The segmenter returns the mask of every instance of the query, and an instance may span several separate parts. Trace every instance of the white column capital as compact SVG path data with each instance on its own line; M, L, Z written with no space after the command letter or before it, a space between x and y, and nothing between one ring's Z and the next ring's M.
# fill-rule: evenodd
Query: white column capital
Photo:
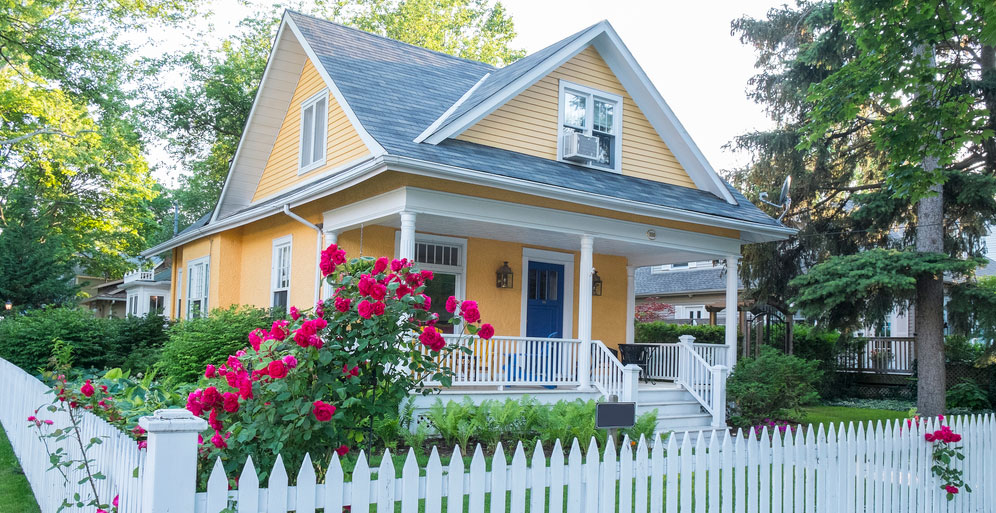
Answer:
M339 232L334 230L326 230L323 232L326 241L330 244L338 244L338 238Z

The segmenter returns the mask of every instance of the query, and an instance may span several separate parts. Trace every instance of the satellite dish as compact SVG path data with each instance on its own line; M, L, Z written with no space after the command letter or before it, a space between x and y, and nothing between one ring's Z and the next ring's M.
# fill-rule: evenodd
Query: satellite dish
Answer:
M780 221L787 212L791 204L790 189L792 179L790 175L785 178L781 187L779 202L778 204L768 201L768 192L761 192L759 196L759 200L764 203L782 210L777 219Z

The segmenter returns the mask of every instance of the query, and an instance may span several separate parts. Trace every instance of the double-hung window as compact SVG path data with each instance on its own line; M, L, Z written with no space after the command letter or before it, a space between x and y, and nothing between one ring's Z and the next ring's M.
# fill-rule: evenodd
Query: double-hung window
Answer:
M299 173L306 172L325 164L326 155L328 91L324 90L301 103L301 127L299 169Z
M187 269L188 282L187 283L187 319L194 318L206 315L208 310L209 276L209 257L206 256L192 261L188 264Z
M288 305L291 265L292 243L292 237L288 235L274 240L272 250L271 273L271 307L278 308L287 309Z
M430 311L437 314L439 318L438 328L447 333L454 333L454 326L447 322L453 315L445 310L445 303L448 297L453 296L463 299L465 282L465 259L466 243L465 239L447 237L416 234L415 247L415 261L419 269L430 270L434 273L434 279L427 283L424 293L431 299Z
M583 165L607 170L621 171L621 140L622 100L620 96L564 81L560 81L560 99L559 104L561 137L558 137L558 159L564 156L563 135L574 132L598 139L598 152L596 158L587 160Z

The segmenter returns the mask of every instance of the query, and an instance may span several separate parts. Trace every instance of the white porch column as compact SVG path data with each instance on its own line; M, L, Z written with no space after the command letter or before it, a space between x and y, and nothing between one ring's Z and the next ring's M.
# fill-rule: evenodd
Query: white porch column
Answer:
M400 213L401 225L400 244L399 251L399 257L414 261L415 257L415 225L416 213L408 211L403 211Z
M586 390L591 388L590 376L591 372L591 355L593 347L592 340L592 284L593 262L593 237L589 235L581 235L581 245L578 288L579 292L578 336L581 341L580 352L578 359L579 389Z
M627 293L626 316L626 322L625 343L630 344L634 343L635 339L635 273L636 267L628 265L626 269L627 273Z
M737 334L739 316L738 311L738 291L739 287L738 274L738 266L739 256L728 256L726 259L726 268L727 266L725 301L726 305L725 330L725 344L727 347L727 358L725 364L731 371L736 365L738 332Z

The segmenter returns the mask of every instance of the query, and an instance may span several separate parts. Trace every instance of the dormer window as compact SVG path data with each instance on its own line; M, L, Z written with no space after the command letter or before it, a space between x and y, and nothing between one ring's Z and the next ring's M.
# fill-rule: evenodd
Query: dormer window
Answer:
M559 104L560 134L558 142L558 158L573 163L601 169L620 171L622 98L616 95L565 81L560 81L560 97Z
M303 173L321 166L325 163L326 157L328 91L324 90L301 103L301 117L300 160L299 173Z

